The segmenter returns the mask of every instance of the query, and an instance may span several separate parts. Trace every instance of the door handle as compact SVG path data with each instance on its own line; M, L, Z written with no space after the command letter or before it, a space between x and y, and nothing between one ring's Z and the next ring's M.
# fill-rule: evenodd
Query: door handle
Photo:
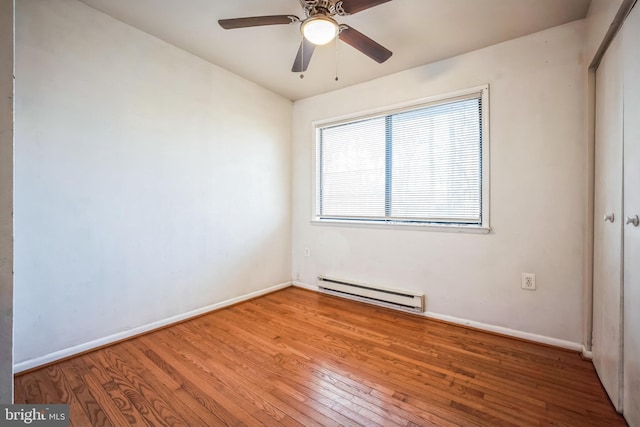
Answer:
M637 216L639 215L636 215L632 216L626 217L626 224L631 224L636 227L639 225L640 225L640 218Z
M604 222L610 221L609 222L613 223L615 219L615 217L614 213L612 213L608 215L604 215Z

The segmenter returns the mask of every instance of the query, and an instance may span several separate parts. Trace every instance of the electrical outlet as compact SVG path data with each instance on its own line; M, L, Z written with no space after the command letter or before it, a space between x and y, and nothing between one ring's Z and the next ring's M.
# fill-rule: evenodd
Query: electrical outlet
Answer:
M308 248L304 248L304 255L305 257L309 257L310 255L310 248L306 247Z
M536 287L535 274L531 273L522 273L522 275L521 288L527 290L536 290Z

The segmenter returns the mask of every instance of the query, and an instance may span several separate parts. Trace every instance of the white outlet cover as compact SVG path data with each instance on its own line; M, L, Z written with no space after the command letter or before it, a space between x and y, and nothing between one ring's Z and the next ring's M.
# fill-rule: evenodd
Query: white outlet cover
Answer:
M535 274L533 273L522 273L522 275L521 288L527 290L536 290L536 281Z

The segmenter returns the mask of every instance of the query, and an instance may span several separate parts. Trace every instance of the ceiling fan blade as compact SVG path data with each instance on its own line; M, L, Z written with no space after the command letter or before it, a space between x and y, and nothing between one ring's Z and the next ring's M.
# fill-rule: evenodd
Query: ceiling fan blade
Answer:
M342 7L344 11L348 14L354 14L361 11L387 2L392 0L342 0Z
M228 19L223 19L217 20L220 26L225 29L231 29L270 25L289 24L299 22L299 17L292 15L275 15L271 16L265 16L251 17Z
M301 72L306 71L309 65L310 60L316 46L305 38L304 37L301 43L292 68L291 72Z
M346 25L340 25L341 30L339 34L339 39L350 45L379 63L383 63L392 56L392 52L368 37L356 30Z

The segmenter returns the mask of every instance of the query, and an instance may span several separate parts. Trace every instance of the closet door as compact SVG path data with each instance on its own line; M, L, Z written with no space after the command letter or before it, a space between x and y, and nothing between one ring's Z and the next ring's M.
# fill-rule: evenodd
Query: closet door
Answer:
M594 237L593 339L592 344L593 362L600 379L611 400L618 411L622 409L622 222L623 113L622 37L618 35L608 49L596 73L596 129L595 156Z
M636 5L626 20L623 28L624 40L624 197L624 207L625 223L630 222L624 226L624 313L623 406L624 416L631 427L640 426L640 226L634 224L634 219L640 217L640 46L640 6Z

